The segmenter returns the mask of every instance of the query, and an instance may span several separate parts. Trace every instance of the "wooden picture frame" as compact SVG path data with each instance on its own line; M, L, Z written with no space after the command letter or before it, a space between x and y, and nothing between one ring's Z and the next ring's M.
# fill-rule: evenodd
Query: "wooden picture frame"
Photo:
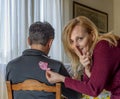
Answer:
M78 16L85 16L89 18L94 24L95 22L96 27L97 25L98 30L100 33L104 33L108 32L108 14L106 13L95 9L87 6L74 1L73 2L73 18L77 17Z

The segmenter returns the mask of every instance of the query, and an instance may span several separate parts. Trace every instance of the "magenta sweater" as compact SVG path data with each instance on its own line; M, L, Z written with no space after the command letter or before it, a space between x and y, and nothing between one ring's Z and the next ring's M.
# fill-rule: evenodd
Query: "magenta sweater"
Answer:
M92 96L97 97L95 96L99 95L102 90L105 89L109 91L111 91L111 99L120 99L120 39L117 47L111 46L110 46L108 42L104 40L101 41L97 43L93 53L93 64L91 68L91 76L89 79L85 74L84 76L84 80L82 81L75 80L67 77L65 78L65 82L64 82L66 87L69 88L73 89L81 93L83 93Z

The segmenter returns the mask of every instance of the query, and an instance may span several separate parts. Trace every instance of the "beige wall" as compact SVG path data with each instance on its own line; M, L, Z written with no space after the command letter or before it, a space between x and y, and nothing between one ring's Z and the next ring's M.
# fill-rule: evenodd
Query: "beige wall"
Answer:
M64 9L63 7L64 11L64 23L65 25L67 21L72 18L73 6L72 2L75 1L77 2L85 5L98 10L108 13L108 31L112 31L114 26L113 23L114 23L113 20L113 13L114 15L113 10L114 12L113 7L113 2L114 0L64 0ZM120 0L115 0L117 1L119 1L120 3ZM119 2L118 4L120 4Z
M113 1L114 11L114 33L120 35L120 0L113 0L114 2Z

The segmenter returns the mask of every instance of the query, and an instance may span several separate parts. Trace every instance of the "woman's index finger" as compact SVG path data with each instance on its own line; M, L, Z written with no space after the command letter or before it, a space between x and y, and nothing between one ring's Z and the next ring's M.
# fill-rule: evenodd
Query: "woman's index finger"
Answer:
M83 54L80 48L78 47L80 46L76 46L81 55L83 55Z

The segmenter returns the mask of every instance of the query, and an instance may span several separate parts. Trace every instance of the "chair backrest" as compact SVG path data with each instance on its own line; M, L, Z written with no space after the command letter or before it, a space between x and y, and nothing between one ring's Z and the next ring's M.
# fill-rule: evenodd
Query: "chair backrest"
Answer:
M10 81L6 81L8 95L8 99L13 99L13 95L12 91L25 90L29 90L42 91L51 92L55 92L56 94L56 99L60 99L61 97L61 84L60 83L56 83L56 85L54 86L49 86L44 83L42 83L36 80L30 79L26 80L24 82L15 84L11 84L11 82Z

